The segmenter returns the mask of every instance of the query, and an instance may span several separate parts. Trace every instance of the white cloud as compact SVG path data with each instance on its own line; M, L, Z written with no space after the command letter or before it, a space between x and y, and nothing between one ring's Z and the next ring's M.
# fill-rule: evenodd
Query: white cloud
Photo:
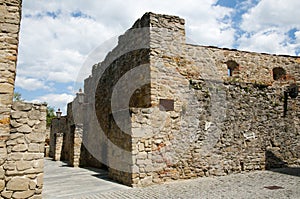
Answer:
M50 90L50 88L44 84L44 82L34 78L28 78L20 76L17 76L16 78L15 85L18 87L29 90L30 91L38 90L39 89L43 89Z
M295 32L296 43L298 43L300 45L300 30ZM299 46L299 47L300 47L300 46Z
M260 52L264 52L278 54L284 54L295 55L297 49L300 45L294 44L290 40L288 33L293 28L300 29L300 24L298 19L300 18L300 12L297 10L300 6L300 1L294 0L261 0L257 5L253 7L246 13L242 17L241 29L246 32L238 41L240 49Z
M213 6L217 0L207 0L200 3L194 0L187 0L183 2L179 0L153 1L143 0L139 1L129 0L96 1L90 0L56 0L48 1L44 0L38 1L32 0L28 0L23 2L22 16L19 49L18 66L18 76L36 79L41 82L48 81L61 82L65 83L77 81L82 81L90 72L90 67L86 67L86 64L94 65L86 60L90 52L109 39L124 33L134 22L146 12L153 12L165 14L177 15L186 19L187 25L187 30L190 38L200 44L210 45L227 46L232 45L234 36L234 30L230 28L230 21L225 22L223 18L230 15L231 9L218 6ZM24 85L23 89L31 90L31 87ZM102 61L92 58L94 62Z
M49 94L42 96L40 96L33 100L31 100L31 102L40 103L47 102L49 106L53 107L57 110L59 107L63 113L66 114L67 110L67 103L73 101L74 97L73 95L70 95L66 93L61 93L63 94Z
M296 0L261 0L258 5L254 7L247 13L243 17L243 22L241 25L241 29L248 31L260 31L264 29L269 28L274 26L289 29L293 27L300 27L299 21L300 15L299 9L300 5L300 1Z
M250 37L251 38L243 37L240 40L241 44L239 48L242 50L251 51L261 52L265 52L273 54L294 54L294 50L293 46L285 44L288 38L287 37L284 33L277 30L271 30L267 31L264 31L258 32Z

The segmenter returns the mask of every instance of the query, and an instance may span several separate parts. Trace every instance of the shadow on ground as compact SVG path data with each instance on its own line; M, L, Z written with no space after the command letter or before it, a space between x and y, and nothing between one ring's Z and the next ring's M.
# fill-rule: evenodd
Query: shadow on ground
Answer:
M280 173L295 176L300 177L300 167L292 167L288 166L288 163L278 156L278 155L271 151L266 151L266 169L271 171Z
M294 176L300 177L300 167L287 167L283 168L276 168L268 169L271 171L280 173Z

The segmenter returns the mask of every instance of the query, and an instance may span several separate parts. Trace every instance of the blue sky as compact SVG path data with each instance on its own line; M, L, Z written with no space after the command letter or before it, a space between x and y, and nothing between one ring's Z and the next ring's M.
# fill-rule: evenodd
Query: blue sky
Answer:
M101 61L109 50L114 46L116 37L124 32L140 17L146 12L176 15L185 19L188 40L196 44L232 48L243 50L276 54L299 55L300 51L300 13L298 9L300 5L300 0L187 0L183 1L177 0L113 0L109 1L99 0L25 0L23 4L16 83L16 91L21 93L25 101L46 102L52 107L60 108L65 112L67 103L73 99L80 83L89 73L93 63ZM89 56L94 49L106 43L104 55L88 60Z

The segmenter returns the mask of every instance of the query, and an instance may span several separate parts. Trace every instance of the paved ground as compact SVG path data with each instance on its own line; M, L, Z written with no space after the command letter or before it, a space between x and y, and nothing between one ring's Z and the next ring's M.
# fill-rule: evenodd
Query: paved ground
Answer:
M43 193L43 198L48 199L55 199L64 198L68 199L75 198L81 196L89 195L99 193L104 193L110 191L122 190L131 189L131 188L111 181L107 176L107 172L103 170L99 169L91 168L75 168L67 166L67 164L60 161L56 162L49 159L45 159L45 167Z
M161 185L157 185L145 188L137 188L133 189L110 181L107 177L107 173L101 170L94 171L85 169L66 167L63 163L46 160L45 167L45 172L43 198L64 198L85 199L104 198L111 199L122 198L126 199L147 198L183 198L262 198L276 198L280 199L285 198L291 198L300 199L300 168L293 168L279 169L271 171L260 171L247 173L228 175L230 176L200 178L192 180L179 181Z

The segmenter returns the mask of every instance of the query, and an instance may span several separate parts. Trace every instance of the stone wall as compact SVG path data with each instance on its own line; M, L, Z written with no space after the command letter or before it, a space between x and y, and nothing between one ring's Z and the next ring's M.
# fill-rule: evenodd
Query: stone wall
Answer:
M272 167L299 165L299 119L299 98L288 100L289 110L288 117L283 117L283 95L288 86L294 83L299 84L300 78L299 74L300 68L299 57L271 55L185 44L184 31L184 22L181 18L162 15L151 16L150 48L151 88L151 108L144 108L132 109L132 115L133 171L133 186L144 186L155 183L159 183L171 180L182 179L213 175L221 175L248 170L259 170ZM274 79L273 68L282 68L285 72L281 78ZM229 69L233 62L236 66L229 76Z
M42 105L20 102L15 102L12 107L11 118L11 134L6 142L7 148L7 160L3 166L5 178L4 178L6 186L0 195L5 198L30 198L32 195L35 198L41 198L43 184L44 150L46 126L46 105Z
M1 93L0 102L0 135L2 140L9 134L10 114L10 109L12 102L15 76L16 72L16 65L18 46L18 38L19 30L21 15L21 0L10 0L6 1L2 0L0 2L0 66L0 95Z
M84 95L80 90L77 95L73 102L69 103L67 109L67 115L60 118L55 118L52 120L50 132L50 151L49 156L57 161L61 160L70 163L68 164L75 167L82 166L97 167L102 168L102 163L92 156L88 150L85 147L82 140L83 134L84 109L85 109L83 101L84 99Z
M133 181L139 186L143 186L155 183L159 183L171 180L182 179L214 175L225 175L242 171L261 170L268 168L287 166L300 166L299 141L300 137L299 108L299 98L289 100L288 116L283 117L283 94L281 89L266 87L259 85L226 82L212 84L203 80L201 81L193 82L189 88L195 97L196 105L188 105L185 111L178 114L169 111L170 116L159 120L155 119L154 108L147 109L133 110L133 122L138 123L141 129L149 129L147 124L149 119L158 123L164 123L161 131L152 137L132 138L136 144L134 148L137 172ZM214 101L217 90L224 95L224 101ZM189 124L184 124L184 117L189 118ZM193 118L188 115L193 113Z
M63 142L65 138L66 140L65 132L68 132L67 123L67 119L66 117L62 117L60 118L53 118L52 120L50 134L50 150L49 154L51 158L52 156L56 161L63 160L66 156L66 152L63 152ZM68 141L69 144L72 142Z
M2 193L6 186L5 173L4 165L7 159L7 153L6 142L9 138L10 130L10 115L13 97L14 84L16 71L16 65L18 46L18 37L20 24L21 14L21 0L6 0L8 1L1 0L0 3L0 193Z
M299 96L294 99L288 97L287 102L288 107L287 114L284 116L284 93L291 85L300 83L300 57L272 55L186 44L185 37L184 20L178 17L151 13L146 13L142 18L136 21L132 28L119 37L118 45L108 54L103 62L94 65L91 76L85 80L83 108L76 106L76 99L72 105L72 113L68 113L68 117L83 116L80 121L73 124L82 124L82 145L95 159L108 166L110 177L130 186L145 186L166 181L214 175L225 175L238 172L285 166L300 166L299 152Z

